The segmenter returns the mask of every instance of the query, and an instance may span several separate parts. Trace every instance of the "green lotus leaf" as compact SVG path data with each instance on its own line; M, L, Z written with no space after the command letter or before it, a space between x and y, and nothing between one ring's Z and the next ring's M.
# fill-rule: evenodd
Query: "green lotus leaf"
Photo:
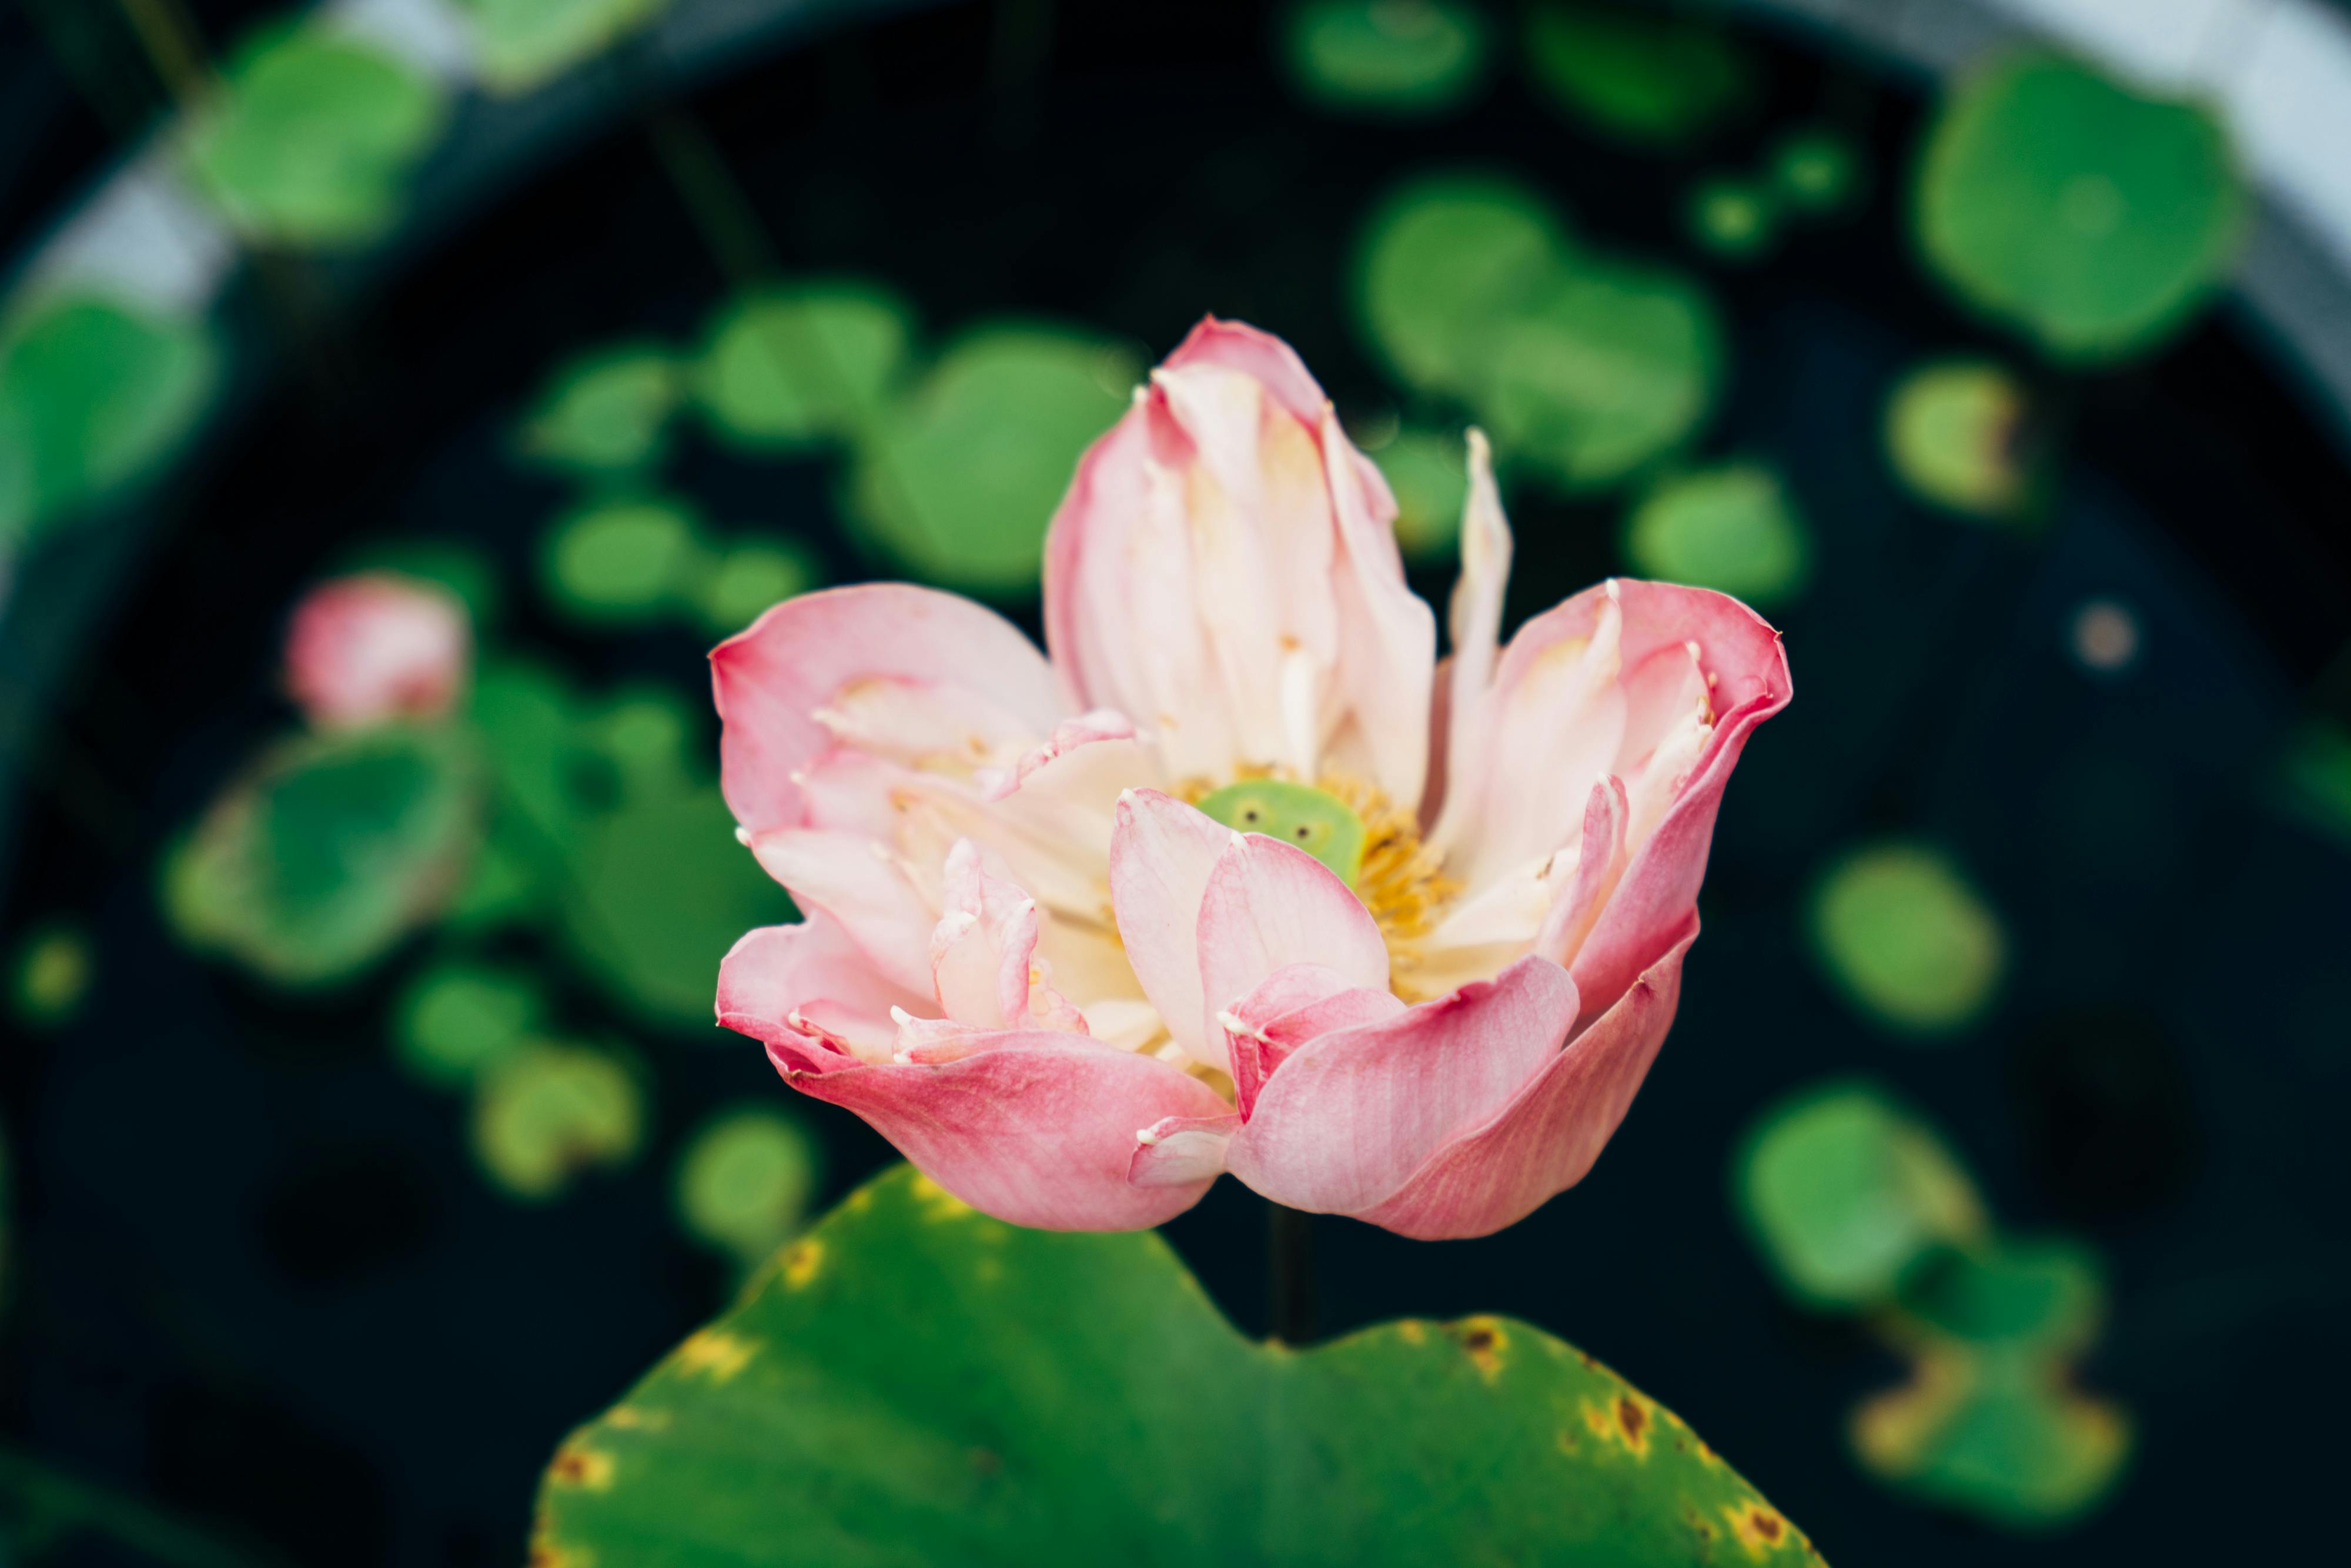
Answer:
M394 1008L393 1034L401 1063L423 1081L444 1087L465 1084L519 1049L544 1022L545 1004L537 986L524 974L465 960L445 960L420 973L406 986Z
M1754 95L1756 72L1750 58L1719 27L1693 18L1577 2L1538 5L1528 16L1527 61L1535 80L1559 106L1590 127L1629 143L1651 149L1675 149L1695 142L1721 125Z
M1964 1343L1981 1349L2069 1356L2087 1347L2105 1312L2104 1273L2095 1256L2079 1244L2058 1239L2030 1240L2002 1239L1932 1253L1905 1275L1895 1296L1908 1333Z
M479 779L470 737L455 728L392 727L308 736L276 746L214 802L188 841L166 861L165 909L180 936L193 946L233 956L269 980L287 986L317 985L349 977L381 956L418 925L436 915L461 884L478 834Z
M1549 201L1511 179L1474 173L1453 173L1423 179L1403 186L1382 204L1367 224L1356 250L1354 301L1363 335L1405 382L1426 390L1461 395L1480 384L1497 324L1531 307L1566 266L1570 243Z
M1888 398L1885 426L1886 449L1894 472L1916 495L1936 505L1967 515L2002 519L2021 512L2032 497L2032 475L2021 447L2028 397L2015 376L1995 361L1973 360L1932 361L1906 374Z
M699 1128L679 1162L674 1197L680 1220L690 1234L751 1268L763 1260L800 1228L821 1174L820 1146L797 1118L770 1103L750 1103L719 1113Z
M1851 204L1862 192L1865 173L1860 151L1845 137L1826 128L1794 131L1777 142L1767 159L1771 182L1779 200L1793 210L1811 215L1829 214Z
M165 317L120 300L90 294L49 295L23 308L0 331L0 538L38 528L150 472L188 432L204 409L218 378L218 353L204 323Z
M268 26L251 35L227 68L225 94L192 124L186 153L197 183L241 230L266 241L293 246L347 245L371 239L391 225L398 214L409 171L438 138L446 114L443 89L406 61L369 41L319 26Z
M1971 1023L1994 1000L2007 967L2007 939L1998 916L1949 857L1929 846L1891 841L1857 850L1832 866L1814 888L1810 915L1814 950L1838 988L1861 1009L1897 1030L1919 1036L1947 1034Z
M47 921L28 934L19 946L10 964L8 999L13 1015L29 1027L46 1029L69 1022L86 998L96 969L96 954L87 933L75 925Z
M1775 472L1758 464L1740 463L1672 476L1654 486L1627 520L1624 551L1634 570L1643 576L1715 589L1768 610L1800 596L1809 578L1812 554L1807 530Z
M495 789L502 849L542 867L569 841L582 817L599 804L597 786L603 780L592 771L598 760L579 735L586 716L581 702L560 675L543 666L520 660L498 660L485 664L475 674L470 710ZM600 792L604 804L617 792L607 788Z
M569 894L560 909L562 936L588 978L646 1022L709 1029L718 962L745 931L794 918L791 902L735 837L735 821L714 785L640 795L579 824L567 845Z
M1398 507L1395 527L1401 550L1415 564L1449 563L1457 549L1468 487L1466 447L1462 437L1406 429L1374 455L1395 497Z
M1229 1326L1156 1235L1023 1231L978 1216L903 1166L866 1185L761 1273L737 1306L687 1339L610 1410L564 1440L542 1482L533 1560L607 1568L857 1564L870 1568L988 1563L1379 1568L1426 1563L1793 1565L1819 1561L1808 1541L1672 1414L1589 1357L1527 1323L1496 1318L1388 1323L1305 1352L1248 1341Z
M548 532L540 556L542 585L550 600L578 620L605 625L642 624L662 617L709 571L710 552L699 520L689 503L670 497L650 497L598 500L559 518Z
M1056 329L999 324L975 329L949 347L914 394L893 406L860 451L854 483L854 509L874 543L927 581L986 592L1010 594L1030 590L1038 580L1043 537L1084 449L1124 413L1134 370L1114 344Z
M475 47L475 62L483 79L496 90L514 93L533 88L603 52L665 11L673 0L455 0L467 19Z
M1283 41L1290 77L1306 96L1325 108L1398 116L1432 116L1459 105L1482 83L1488 51L1485 20L1474 7L1447 0L1308 0L1293 7L1285 20Z
M2133 1444L2130 1422L2120 1407L2072 1388L2060 1369L2034 1358L1946 1351L1921 1359L1910 1382L1866 1402L1855 1411L1851 1433L1855 1455L1864 1467L1889 1483L1920 1499L2021 1530L2052 1526L2079 1516L2101 1501L2122 1474Z
M634 1157L642 1139L644 1119L643 1093L629 1067L609 1052L538 1040L509 1052L476 1082L472 1133L475 1155L485 1173L514 1197L540 1202L556 1197L581 1170L597 1166L624 1166Z
M896 295L876 284L845 279L768 289L733 300L714 317L705 346L692 373L694 392L719 434L753 447L789 447L825 440L859 438L880 416L902 376L913 336L912 311Z
M1862 1309L1889 1301L1907 1272L1947 1245L1975 1242L1986 1233L1982 1206L1964 1168L1928 1127L1866 1084L1837 1082L1799 1093L1768 1110L1751 1128L1733 1162L1734 1204L1771 1268L1792 1295L1815 1308Z
M772 605L813 589L822 581L821 566L810 551L788 538L768 540L751 539L735 544L716 559L693 591L693 609L704 631L724 637L743 630Z
M1471 399L1499 446L1572 492L1599 487L1622 479L1693 437L1708 412L1719 375L1722 332L1713 303L1694 282L1665 269L1587 258L1552 280L1537 302L1492 330L1481 357L1487 369Z
M657 344L626 344L601 350L571 361L558 373L524 424L521 438L522 452L539 462L594 477L633 473L657 465L667 451L671 419L684 392L683 371L667 350Z
M2028 331L2054 358L2070 361L2108 360L2149 349L2184 324L2223 279L2245 229L2250 202L2218 115L2201 105L2144 96L2085 66L2040 50L2001 56L1967 77L1951 92L1927 139L1914 195L1918 243L1932 267L1972 307Z
M1742 178L1719 177L1702 181L1692 192L1687 210L1687 221L1693 238L1701 246L1728 263L1753 261L1767 254L1779 236L1781 214L1774 192L1763 185Z
M2290 815L2351 848L2351 727L2326 717L2311 717L2294 728L2283 749L2273 792Z

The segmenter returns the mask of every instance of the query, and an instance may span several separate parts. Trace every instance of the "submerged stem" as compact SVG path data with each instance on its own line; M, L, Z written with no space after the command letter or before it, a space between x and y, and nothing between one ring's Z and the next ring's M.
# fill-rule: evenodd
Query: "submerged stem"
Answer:
M1315 1309L1312 1271L1311 1215L1269 1202L1270 1328L1271 1337L1294 1347L1305 1344L1313 1338Z

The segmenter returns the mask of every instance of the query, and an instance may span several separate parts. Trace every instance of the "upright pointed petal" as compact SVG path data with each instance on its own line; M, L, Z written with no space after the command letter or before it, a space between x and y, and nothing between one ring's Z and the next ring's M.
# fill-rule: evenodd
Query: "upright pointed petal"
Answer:
M1173 1065L1060 1032L1012 1032L950 1062L849 1066L823 1073L807 1073L778 1056L778 1070L801 1092L846 1107L867 1121L919 1169L963 1201L1010 1223L1047 1229L1132 1229L1157 1225L1194 1205L1214 1177L1213 1170L1159 1186L1135 1186L1127 1179L1139 1133L1170 1117L1205 1121L1230 1114L1228 1106L1203 1082Z
M1435 732L1446 757L1447 778L1474 778L1479 762L1479 741L1467 730L1466 722L1480 714L1480 701L1491 682L1499 654L1500 628L1513 554L1513 542L1492 472L1490 447L1483 431L1473 427L1467 433L1469 479L1460 531L1461 570L1450 601L1448 622L1452 649L1447 670L1447 714L1464 721L1464 727Z
M1557 890L1534 943L1534 952L1571 967L1621 876L1626 862L1630 808L1624 782L1609 774L1595 782L1587 799L1576 865L1568 885Z
M1677 941L1606 1009L1490 1118L1445 1142L1393 1195L1356 1217L1411 1238L1438 1239L1483 1236L1513 1223L1585 1176L1625 1116L1673 1020L1678 997L1682 960L1698 930L1694 915Z
M1575 988L1563 969L1541 958L1526 958L1497 977L1375 1023L1325 1034L1291 1053L1264 1084L1245 1126L1227 1151L1227 1167L1255 1190L1280 1203L1311 1211L1361 1214L1386 1200L1449 1138L1489 1117L1558 1053L1577 1012Z
M1134 973L1178 1045L1197 1061L1222 1067L1223 1051L1207 1034L1198 946L1199 910L1212 873L1231 834L1197 810L1155 790L1131 790L1120 798L1111 848L1110 881L1115 920Z
M967 691L986 700L988 710L1015 716L1040 737L1061 716L1051 670L1019 629L992 612L957 596L910 585L883 583L824 591L781 602L711 653L715 701L722 721L722 785L737 821L754 832L799 825L802 799L793 777L830 743L829 731L815 715L852 683L867 677L901 677Z

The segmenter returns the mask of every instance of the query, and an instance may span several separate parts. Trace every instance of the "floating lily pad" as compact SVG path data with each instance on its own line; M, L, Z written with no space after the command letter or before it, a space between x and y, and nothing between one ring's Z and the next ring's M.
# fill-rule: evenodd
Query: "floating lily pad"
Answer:
M1123 413L1127 399L1104 386L1099 361L1111 344L1044 327L996 326L975 330L949 348L912 397L894 406L861 449L854 484L855 510L876 543L925 580L982 591L1010 593L1026 591L1038 580L1044 533L1085 448Z
M1832 978L1857 1007L1897 1030L1920 1035L1949 1033L1976 1019L1995 997L2006 967L2006 939L1998 917L1954 863L1938 850L1908 843L1886 843L1857 851L1834 866L1815 887L1810 922L1816 951Z
M642 685L622 692L580 723L580 740L610 763L623 797L674 794L693 788L696 776L686 757L698 716L672 687Z
M632 800L579 826L570 846L571 894L562 904L563 935L588 977L646 1021L708 1029L718 963L734 942L750 928L794 919L792 904L735 837L735 822L715 785Z
M1650 149L1676 149L1696 142L1727 121L1753 95L1757 72L1746 54L1717 26L1700 20L1610 5L1556 3L1537 5L1528 17L1527 60L1535 80L1552 100L1584 124L1627 142Z
M34 303L0 330L0 538L36 528L148 473L183 437L199 416L217 381L218 354L204 323L164 317L115 299L87 294L59 294Z
M1291 78L1307 96L1326 108L1402 116L1435 115L1459 105L1478 88L1483 78L1488 42L1484 19L1473 7L1446 0L1307 0L1290 9L1283 35Z
M2297 727L2285 746L2278 771L2278 792L2287 810L2316 829L2351 848L2351 731L2330 718L2313 718Z
M1864 181L1863 155L1847 138L1825 129L1793 131L1776 144L1767 161L1777 199L1793 210L1812 215L1826 214L1850 205L1860 193Z
M1497 323L1531 307L1567 263L1570 243L1550 203L1514 180L1475 173L1455 173L1419 180L1398 190L1372 215L1357 248L1355 300L1364 336L1405 382L1427 390L1463 394L1480 384Z
M1777 237L1780 215L1772 192L1761 185L1741 178L1719 177L1702 181L1692 192L1687 210L1687 222L1693 238L1703 247L1727 261L1754 260L1769 251Z
M168 856L165 908L181 937L196 947L222 952L280 985L305 986L342 979L368 966L444 906L461 883L476 838L479 781L467 737L454 730L389 727L302 737L272 748L208 810L191 839Z
M555 1197L579 1172L590 1167L626 1166L634 1156L641 1142L644 1114L642 1091L627 1066L607 1052L537 1041L512 1051L478 1080L474 1108L473 1130L475 1156L486 1173L513 1197L534 1202Z
M603 350L573 361L559 371L527 421L522 434L522 451L538 462L595 476L632 474L657 464L667 451L671 418L684 393L684 371L667 350L655 344L629 344Z
M1234 1332L1158 1236L1027 1231L983 1218L903 1167L869 1184L781 1257L737 1306L683 1343L606 1414L564 1440L543 1482L531 1550L539 1561L632 1568L802 1563L1097 1563L1369 1568L1428 1563L1802 1564L1815 1560L1808 1541L1668 1411L1590 1358L1528 1324L1500 1318L1387 1323L1305 1353L1251 1343Z
M1966 514L1996 518L2016 515L2029 501L2032 484L2022 438L2028 400L2017 379L1996 361L1965 360L1931 362L1907 374L1889 396L1884 438L1895 474L1915 493L1931 503Z
M1964 78L1951 93L1929 134L1918 172L1915 208L1919 244L1933 268L1974 308L2029 331L2053 357L2084 361L2110 359L2148 349L2182 325L2223 280L2245 228L2249 202L2224 127L2203 105L2144 96L2077 62L2030 49L2002 57Z
M442 1086L463 1085L522 1047L544 1022L544 1002L534 982L521 973L466 961L445 961L422 972L407 986L394 1009L393 1034L402 1064L422 1080Z
M483 79L498 91L516 92L531 89L600 54L665 11L672 0L455 0L470 25L476 67Z
M705 347L693 374L695 393L719 433L752 446L794 446L822 440L859 438L880 416L901 376L913 334L911 311L895 295L875 284L842 280L768 290L733 301L714 318Z
M669 497L653 497L598 501L559 518L549 531L541 556L543 583L551 601L580 620L604 624L640 624L661 617L708 571L709 552L699 521L687 503Z
M700 1128L679 1162L675 1197L680 1220L691 1234L750 1268L764 1260L801 1228L820 1176L820 1149L801 1123L784 1110L756 1103L722 1113Z
M1462 437L1407 429L1379 451L1375 457L1395 495L1399 507L1395 526L1400 549L1415 564L1443 564L1456 552L1468 487L1466 448Z
M1624 552L1634 570L1643 576L1715 589L1767 609L1797 598L1810 579L1811 548L1805 526L1794 509L1776 472L1757 464L1739 463L1668 476L1652 488L1627 520Z
M1855 1411L1852 1434L1855 1454L1865 1469L1917 1498L2022 1530L2054 1525L2078 1516L2101 1501L2122 1473L2133 1442L2129 1422L2117 1406L2083 1395L2066 1383L2061 1370L2031 1359L1948 1351L1921 1360L1910 1383L1871 1400Z
M821 568L811 551L789 540L742 542L724 551L694 591L695 608L705 631L722 637L742 630L772 605L818 587L822 580Z
M96 956L87 935L76 925L51 922L33 931L21 942L11 963L8 991L11 1011L21 1022L34 1028L52 1028L69 1021L86 999L96 967Z
M225 95L193 125L187 155L199 184L241 230L266 241L297 246L342 245L370 239L391 225L399 212L409 171L439 136L446 112L441 87L401 57L370 42L321 26L296 24L261 28L240 48L227 69Z
M1978 1240L1986 1228L1983 1210L1967 1173L1931 1130L1867 1084L1834 1083L1793 1096L1767 1111L1750 1133L1733 1165L1736 1205L1763 1254L1792 1295L1817 1308L1864 1309L1889 1301L1906 1272L1946 1245Z
M1587 258L1552 282L1541 298L1488 344L1491 363L1473 401L1499 445L1570 491L1595 488L1621 479L1693 437L1709 409L1719 370L1722 332L1712 303L1695 283L1664 269Z
M2068 1356L2086 1347L2104 1312L2105 1289L2096 1257L2080 1245L2061 1239L2025 1241L2004 1239L1951 1248L1932 1255L1904 1277L1895 1298L1912 1332L1959 1342L1980 1350Z
M488 768L502 828L500 843L518 857L543 865L569 841L582 815L597 802L582 798L595 781L586 776L593 759L578 735L585 716L578 698L559 675L536 664L504 659L486 664L476 674L470 709Z

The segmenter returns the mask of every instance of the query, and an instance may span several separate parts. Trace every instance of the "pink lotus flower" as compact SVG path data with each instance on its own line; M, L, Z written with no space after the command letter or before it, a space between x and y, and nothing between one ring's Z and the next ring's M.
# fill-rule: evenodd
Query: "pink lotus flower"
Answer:
M1047 659L995 613L949 594L890 583L818 592L779 604L713 653L726 793L744 840L808 915L743 937L720 969L719 1021L759 1040L794 1088L857 1111L940 1185L983 1210L1030 1227L1112 1229L1155 1225L1191 1206L1225 1170L1273 1200L1426 1238L1479 1236L1510 1224L1583 1176L1625 1113L1671 1022L1718 804L1748 734L1790 697L1778 634L1735 600L1687 587L1611 580L1541 614L1498 645L1511 542L1477 434L1448 667L1437 665L1434 615L1406 587L1391 529L1395 501L1288 346L1249 327L1209 319L1195 330L1083 459L1046 543Z
M321 728L356 728L400 718L431 718L448 711L465 684L470 660L470 632L465 610L452 592L435 584L388 572L367 572L329 580L307 593L293 614L285 652L285 689L312 725Z

